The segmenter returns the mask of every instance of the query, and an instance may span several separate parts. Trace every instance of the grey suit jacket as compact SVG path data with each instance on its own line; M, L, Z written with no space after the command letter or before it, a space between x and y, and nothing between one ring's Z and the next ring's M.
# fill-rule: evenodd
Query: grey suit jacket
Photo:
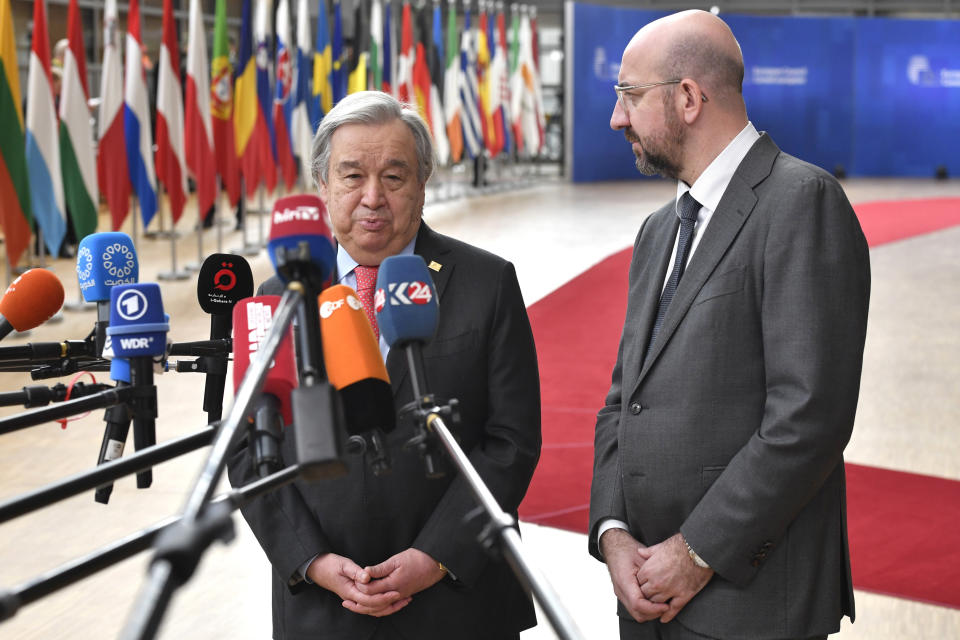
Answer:
M349 475L312 484L301 481L256 500L242 512L272 564L274 638L290 640L325 639L361 640L394 629L406 638L446 640L450 638L480 639L519 631L535 624L534 610L506 562L491 560L476 541L480 523L475 519L465 525L464 518L478 505L464 480L450 466L443 479L427 479L419 455L402 447L413 434L410 424L400 424L387 438L393 465L390 475L375 477L360 455L348 455ZM435 232L422 223L414 252L442 266L431 273L439 295L440 320L436 336L423 350L428 392L460 401L461 424L454 430L463 449L504 510L515 513L526 491L539 456L541 442L539 384L536 354L529 322L513 266L501 258ZM447 578L417 595L403 610L381 619L349 612L335 594L305 583L289 584L301 565L318 553L332 552L349 557L361 566L378 563L411 546L424 551L448 567L457 580ZM413 399L404 352L392 348L386 361L397 409ZM230 480L236 486L253 480L248 452L241 450L231 461ZM287 434L281 447L285 460L295 460L294 438ZM281 293L282 285L275 278L262 285L261 293Z
M781 152L770 138L763 134L739 166L684 273L648 359L644 357L678 224L672 202L648 217L637 236L630 271L628 308L610 391L597 417L590 515L590 552L600 558L595 539L599 523L610 516L625 521L635 537L649 546L680 532L717 574L679 614L678 622L700 633L725 638L776 638L813 636L837 631L842 614L854 615L846 530L845 483L842 452L851 434L858 396L870 285L868 249L860 225L839 184L824 171Z

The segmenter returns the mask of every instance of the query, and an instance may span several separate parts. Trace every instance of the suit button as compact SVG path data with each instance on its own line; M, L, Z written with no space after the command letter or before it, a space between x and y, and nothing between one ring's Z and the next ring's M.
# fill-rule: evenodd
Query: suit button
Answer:
M639 415L642 410L640 403L636 402L630 404L629 411L630 409L631 414L635 415Z

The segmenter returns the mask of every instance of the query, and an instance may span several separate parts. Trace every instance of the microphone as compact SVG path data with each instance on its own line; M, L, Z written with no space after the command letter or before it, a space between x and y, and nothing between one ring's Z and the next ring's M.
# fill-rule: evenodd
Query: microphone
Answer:
M297 378L292 333L292 329L288 327L266 376L261 394L252 412L250 430L249 447L254 459L253 463L260 476L264 477L280 469L279 442L282 436L282 428L292 422L291 393L297 386ZM280 296L265 295L246 298L235 305L231 316L234 332L234 358L233 379L234 389L239 388L249 366L252 355L256 352L272 326L273 315L280 302Z
M97 302L98 316L95 328L96 355L100 356L103 352L110 315L110 290L117 285L132 284L138 281L139 267L134 244L129 235L121 232L101 232L91 234L83 238L78 246L77 259L77 271L79 287L85 302Z
M156 444L155 420L157 416L157 399L153 376L154 357L163 356L166 351L166 334L170 327L163 309L159 285L155 283L117 285L110 291L110 324L106 334L111 338L114 354L128 362L130 369L130 383L134 390L130 404L134 428L134 443L137 451ZM138 488L146 488L152 483L152 475L149 469L138 475Z
M436 400L425 392L426 386L422 352L422 345L433 338L438 324L439 314L438 300L432 279L422 258L418 254L386 257L379 267L374 300L375 313L380 333L391 348L404 348L411 378L414 401L401 409L402 414L415 413L425 404L434 404ZM444 473L435 443L419 428L419 434L408 442L408 446L418 449L425 462L428 477L441 477ZM457 422L456 401L452 399L449 404L452 421Z
M30 330L44 323L61 308L64 298L63 286L55 274L43 268L35 268L25 272L12 282L0 300L0 340L15 330L21 332Z
M349 436L347 444L349 450L358 453L366 453L375 474L380 475L390 471L390 461L382 436L396 427L396 418L392 389L376 338L354 290L344 285L336 285L325 290L318 298L324 360L330 383L339 391Z
M330 279L336 262L336 255L330 231L325 219L327 214L324 204L315 194L299 194L284 197L277 200L274 205L267 247L267 251L277 275L285 284L294 280L308 280L316 291L320 291Z
M202 310L211 315L210 340L224 340L230 337L233 326L233 312L237 302L253 295L253 276L249 264L243 257L227 254L215 253L206 258L199 271L197 283L197 297ZM201 357L199 363L206 372L203 406L208 415L208 424L222 418L223 398L227 367L226 352L221 355Z

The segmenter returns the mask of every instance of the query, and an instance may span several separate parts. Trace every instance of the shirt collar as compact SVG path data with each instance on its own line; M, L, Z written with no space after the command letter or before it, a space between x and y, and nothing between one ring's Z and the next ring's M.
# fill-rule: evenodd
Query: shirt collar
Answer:
M746 126L740 132L708 166L691 187L682 181L678 181L677 196L677 203L688 190L701 206L711 211L716 210L723 195L733 176L740 164L760 135L752 123L748 122Z
M352 273L355 268L359 264L346 250L343 245L338 243L337 258L337 266L338 282L342 283L347 276ZM413 255L417 237L416 233L409 243L399 252L395 255Z

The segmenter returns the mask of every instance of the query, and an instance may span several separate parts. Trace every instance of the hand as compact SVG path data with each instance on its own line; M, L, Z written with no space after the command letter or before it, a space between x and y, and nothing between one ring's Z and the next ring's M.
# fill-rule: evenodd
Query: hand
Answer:
M370 581L370 575L350 559L333 553L319 555L307 568L307 577L317 585L336 594L342 599L344 607L356 613L378 617L392 614L406 606L412 600L395 591L383 590L375 594L368 594L360 589Z
M641 591L645 597L652 602L669 604L669 610L659 618L665 623L673 619L686 604L707 584L714 574L713 569L698 567L690 556L682 534L678 533L663 542L641 550L640 554L645 561L637 576Z
M415 548L408 548L377 565L364 568L363 572L370 579L358 584L357 588L367 595L376 595L384 593L397 593L408 600L412 595L430 587L442 579L446 573L431 556Z
M668 605L662 603L654 603L647 599L641 591L637 576L646 559L639 552L645 548L624 529L614 528L604 532L599 542L600 549L608 568L616 596L633 618L639 622L644 622L655 619L665 614L669 609Z

